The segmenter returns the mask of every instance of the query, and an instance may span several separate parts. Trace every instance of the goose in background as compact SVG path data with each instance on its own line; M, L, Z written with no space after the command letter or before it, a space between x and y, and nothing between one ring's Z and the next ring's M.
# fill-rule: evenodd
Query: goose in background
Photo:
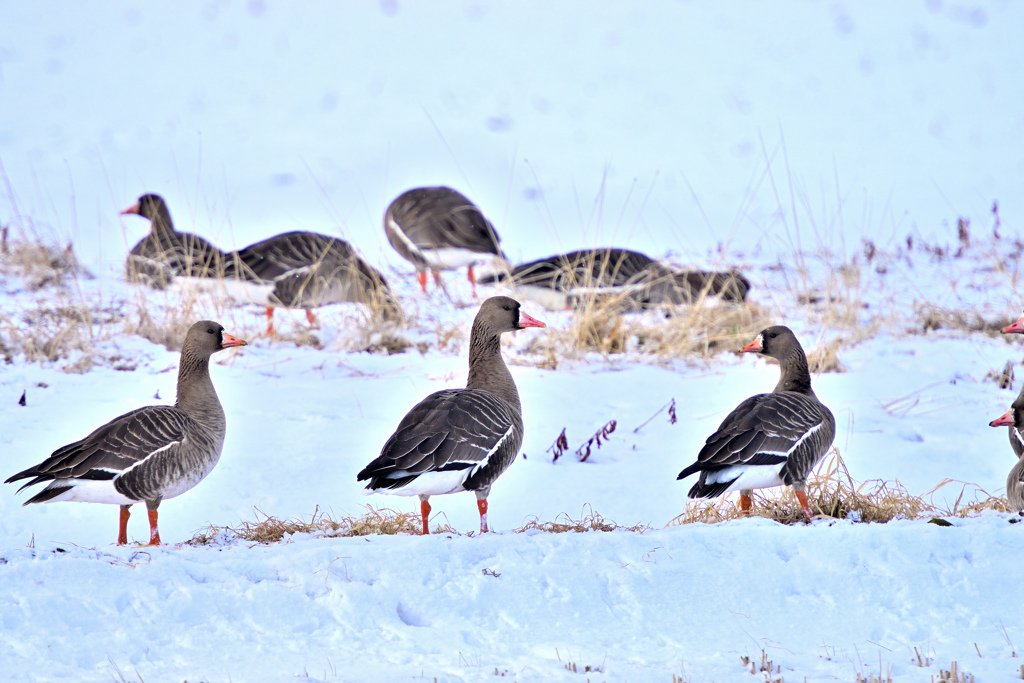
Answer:
M780 380L772 393L755 395L745 400L728 415L698 454L696 461L681 472L677 480L698 472L698 480L689 491L689 498L711 498L727 491L740 490L740 506L743 511L750 510L752 489L785 485L792 486L808 521L812 518L805 491L806 479L831 446L835 436L835 421L832 413L813 392L805 353L792 331L786 326L773 326L762 331L742 352L757 352L778 360L781 369Z
M70 501L121 505L118 545L127 545L127 526L130 505L145 501L150 525L150 545L160 545L157 510L162 500L175 497L190 490L210 473L220 458L226 432L226 419L209 374L209 356L223 349L244 346L246 342L227 334L221 325L212 321L200 321L190 327L182 347L175 406L148 406L131 411L103 425L81 440L58 449L44 461L8 478L6 484L30 478L19 490L41 483L48 484L23 504Z
M121 211L121 215L138 215L149 220L151 225L149 234L132 247L126 261L126 278L131 282L140 282L158 289L165 289L175 277L204 278L219 278L224 276L227 255L209 241L192 233L179 232L175 229L166 201L158 194L144 194L131 206Z
M500 237L491 223L471 201L460 193L447 187L421 187L404 192L388 205L384 218L384 228L389 242L398 253L416 267L418 280L425 294L427 290L427 270L432 271L436 285L441 286L440 271L468 267L468 277L475 298L476 284L473 269L475 264L489 257L505 258L500 246Z
M538 303L549 310L564 310L592 298L621 298L621 303L628 308L645 308L693 303L703 296L718 297L726 301L743 302L750 288L750 282L738 271L712 272L693 270L678 271L665 266L642 253L620 248L593 248L559 254L518 265L506 272L498 271L481 276L476 282L488 285L506 284L514 293Z
M273 312L275 307L304 308L310 325L317 322L311 309L331 304L350 302L368 305L374 315L393 323L402 319L401 307L382 274L362 258L349 243L342 239L307 231L295 231L278 235L245 247L231 257L226 276L244 284L256 283L255 287L249 286L249 299L266 307L268 335L274 335Z
M500 338L503 333L546 325L521 311L519 302L507 297L492 297L483 302L473 322L470 344L468 381L465 389L449 389L432 393L411 409L385 444L379 456L357 474L357 481L368 481L366 488L371 491L420 498L423 534L429 534L429 496L470 490L476 494L482 533L488 531L487 498L492 484L509 466L517 455L523 439L522 409L516 385L501 355Z

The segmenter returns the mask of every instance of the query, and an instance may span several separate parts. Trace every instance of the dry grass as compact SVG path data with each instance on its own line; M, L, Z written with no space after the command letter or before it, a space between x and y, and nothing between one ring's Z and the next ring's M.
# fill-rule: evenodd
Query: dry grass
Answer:
M578 358L595 351L605 357L632 352L655 358L694 356L707 357L723 351L734 350L747 343L770 323L771 318L765 309L753 303L731 304L703 297L691 305L682 305L641 313L630 312L623 304L629 298L623 294L614 296L593 297L584 302L574 311L571 324L567 329L550 328L526 346L525 352L545 358L545 367L555 368L561 358Z
M421 518L417 512L401 512L387 508L375 508L367 504L367 512L358 516L344 516L336 518L325 512L318 506L309 520L281 520L254 508L255 521L244 521L235 527L212 525L196 533L187 543L193 546L230 543L236 541L259 544L279 543L295 533L330 538L376 535L421 534ZM586 510L580 520L563 513L552 522L542 522L534 518L512 532L519 533L534 530L556 533L623 530L641 533L653 529L647 525L621 526L590 510ZM433 533L460 534L447 524L435 526Z
M898 519L915 520L976 516L987 510L1010 512L1006 498L992 496L978 486L950 480L944 481L923 496L911 495L900 483L875 480L858 483L852 479L837 449L833 449L832 456L825 465L824 470L808 479L806 491L809 506L814 516L863 522L884 523ZM750 516L764 517L783 524L801 524L805 519L799 502L791 486L755 491ZM748 517L734 501L723 496L717 499L696 501L688 504L684 512L669 522L668 526L696 523L710 524ZM953 505L945 508L933 504L934 495L941 487L960 483L962 490Z
M213 525L195 534L188 544L194 546L209 545L213 543L237 540L260 544L280 543L287 536L298 533L324 537L348 537L374 535L420 534L420 516L415 513L405 513L386 508L378 509L367 504L367 513L359 516L347 516L336 519L322 510L318 506L309 520L282 520L264 513L258 509L254 509L256 520L252 522L245 521L236 527L222 527Z
M841 373L846 371L839 358L838 353L845 341L840 338L835 339L819 346L807 353L808 366L811 373L816 374L835 372Z
M971 332L979 332L992 336L998 336L1003 328L1007 323L1003 318L995 319L986 319L981 312L974 310L949 309L929 303L924 303L915 307L915 320L917 327L914 331L925 333L938 330L957 330Z
M513 530L514 534L537 530L549 533L584 533L594 531L608 532L619 530L641 533L654 529L646 524L637 524L630 526L622 526L611 520L607 520L587 505L580 519L574 519L566 513L562 513L556 517L554 521L542 522L536 517L530 519L522 526Z
M974 678L973 674L960 671L958 663L953 661L949 669L940 669L938 675L931 677L932 683L974 683Z

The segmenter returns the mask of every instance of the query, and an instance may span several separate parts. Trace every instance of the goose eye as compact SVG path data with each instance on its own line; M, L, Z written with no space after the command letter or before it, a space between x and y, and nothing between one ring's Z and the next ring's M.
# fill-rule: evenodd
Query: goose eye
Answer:
M772 333L768 336L771 338L775 338L777 337L777 333Z
M207 330L208 334L214 334L214 332L215 332L213 328L208 328Z

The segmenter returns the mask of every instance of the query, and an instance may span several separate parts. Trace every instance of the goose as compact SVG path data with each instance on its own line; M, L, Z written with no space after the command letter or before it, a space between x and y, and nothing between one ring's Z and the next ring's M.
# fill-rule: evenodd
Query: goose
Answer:
M422 291L427 292L427 269L432 271L436 286L441 286L440 271L466 266L474 297L476 297L476 285L473 268L476 263L491 255L504 259L497 231L472 202L462 194L447 186L414 188L405 192L392 201L385 212L384 227L389 243L404 258L414 264Z
M680 472L679 480L697 472L700 476L687 495L691 498L710 498L727 491L739 490L741 511L750 511L752 489L786 485L793 487L808 522L812 518L805 492L806 478L827 452L835 437L835 420L830 410L821 403L813 391L805 353L792 331L786 326L772 326L762 331L742 352L757 352L776 359L781 367L780 380L772 393L755 395L745 400L730 413L700 451L695 462Z
M120 504L120 523L117 545L126 545L130 505L145 501L150 525L150 545L160 545L157 510L162 500L180 495L191 489L210 473L220 458L225 436L225 416L210 377L209 360L212 354L223 349L245 346L246 342L227 334L221 325L212 321L200 321L190 327L183 343L177 385L177 399L174 406L161 405L139 408L114 419L79 441L59 448L41 463L11 476L6 484L30 478L19 490L47 481L47 486L26 501L24 505L63 501Z
M1024 514L1024 386L1012 404L1011 409L1003 415L988 424L992 427L1008 426L1008 430L1010 443L1018 461L1010 471L1006 481L1006 487L1008 503L1014 511Z
M1024 385L1011 406L1011 409L1003 415L989 423L991 427L1007 426L1010 445L1018 461L1010 471L1006 483L1007 497L1010 507L1014 510L1024 514ZM1024 333L1024 312L1020 318L1003 329L1002 333Z
M158 194L144 194L131 206L121 211L121 215L138 215L149 220L151 224L150 234L132 247L126 263L126 273L128 281L141 282L157 288L166 288L175 277L209 278L223 277L227 255L210 242L192 233L178 232L175 228L165 200Z
M591 297L623 297L623 303L635 308L692 303L704 294L738 302L744 301L751 283L738 272L711 272L695 270L676 271L665 266L643 253L621 248L609 247L579 250L551 256L515 266L511 271L490 273L479 277L476 283L490 285L504 283L510 285L514 291L550 310L564 310Z
M501 355L500 338L503 333L533 327L546 327L544 323L521 311L519 301L499 295L482 303L473 323L470 344L468 381L465 389L447 389L430 394L408 412L383 447L379 456L357 474L357 481L368 481L366 490L420 498L423 535L429 534L429 496L470 490L476 494L482 534L488 532L487 497L494 481L515 459L523 439L523 424L520 400L514 380Z
M398 321L401 317L401 308L382 274L358 255L354 248L342 239L307 231L294 231L275 236L248 246L238 251L229 263L227 279L246 284L255 282L266 286L262 288L250 288L250 300L266 306L268 336L274 334L273 313L275 307L304 308L310 324L316 324L316 318L310 309L330 304L349 302L367 304L386 321Z

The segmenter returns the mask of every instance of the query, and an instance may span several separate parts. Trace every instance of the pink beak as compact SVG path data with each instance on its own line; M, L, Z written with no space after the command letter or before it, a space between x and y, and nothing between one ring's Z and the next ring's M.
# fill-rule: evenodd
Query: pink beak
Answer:
M762 341L761 335L758 335L754 340L740 350L742 352L755 352L763 350Z
M140 204L137 202L131 206L121 211L120 215L134 214L137 215L139 214Z
M538 327L542 328L547 326L545 323L534 318L528 314L522 311L520 312L519 327L520 329L532 327Z
M1019 319L1010 325L1002 329L1002 333L1024 333L1024 314Z
M1014 421L1013 410L1011 409L1003 415L989 423L989 426L993 427L1008 426L1014 426Z
M247 345L247 342L231 335L225 332L226 333L222 333L222 341L221 348L229 348L243 346Z

